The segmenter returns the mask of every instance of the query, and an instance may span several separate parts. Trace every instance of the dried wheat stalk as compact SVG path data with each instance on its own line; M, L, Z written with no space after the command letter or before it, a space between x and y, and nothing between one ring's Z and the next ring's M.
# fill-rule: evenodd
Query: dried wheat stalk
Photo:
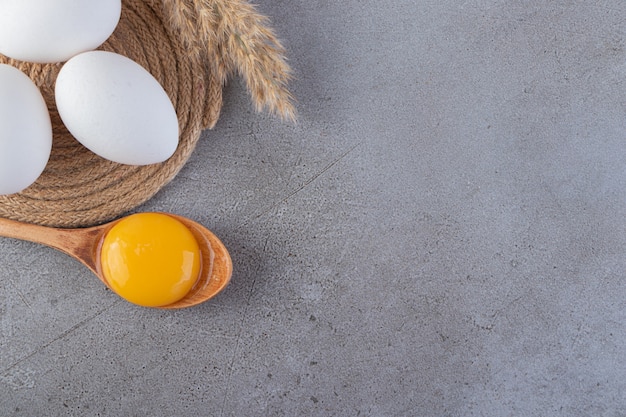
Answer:
M181 38L191 54L198 56L206 56L216 76L224 83L231 74L239 73L245 81L249 92L258 111L265 109L286 119L295 120L293 97L287 88L287 84L293 74L284 56L285 50L269 26L267 17L258 13L255 8L244 0L163 0L165 12L173 26L179 29Z

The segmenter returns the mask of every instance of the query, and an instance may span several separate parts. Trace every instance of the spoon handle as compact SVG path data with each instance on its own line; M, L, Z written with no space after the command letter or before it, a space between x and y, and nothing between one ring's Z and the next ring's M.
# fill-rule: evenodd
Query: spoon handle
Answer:
M0 218L0 236L28 241L45 245L63 252L78 259L90 269L96 272L95 257L96 246L99 241L98 236L102 233L102 229L98 227L87 228L83 229L66 229L42 226L34 224L19 222L4 218Z

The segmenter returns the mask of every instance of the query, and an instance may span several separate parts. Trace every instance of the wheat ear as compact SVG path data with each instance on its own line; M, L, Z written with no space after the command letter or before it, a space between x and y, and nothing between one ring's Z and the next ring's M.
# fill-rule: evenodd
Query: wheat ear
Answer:
M206 55L216 77L224 84L234 72L242 76L257 110L261 111L265 109L286 119L295 120L296 114L293 103L294 99L286 86L292 77L292 71L286 61L284 48L270 27L268 18L258 13L255 8L244 0L163 0L165 13L169 16L171 24L179 30L181 38L189 53L198 56Z

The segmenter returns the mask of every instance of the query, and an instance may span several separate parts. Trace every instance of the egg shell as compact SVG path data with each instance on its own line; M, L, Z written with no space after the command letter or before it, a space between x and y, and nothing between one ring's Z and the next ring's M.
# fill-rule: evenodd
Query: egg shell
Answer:
M0 53L14 59L38 63L53 63L65 61L79 53L95 49L107 40L114 31L121 17L121 0L99 0L95 1L75 0L1 0L0 5Z
M146 165L165 161L174 153L178 145L179 129L176 111L165 90L151 74L136 62L117 53L101 51L92 51L77 55L64 64L57 77L55 88L55 98L60 117L71 134L88 149L106 159L123 164L134 165Z
M50 117L46 104L38 88L29 77L15 67L0 63L0 194L11 194L19 192L31 185L41 175L49 159L52 146L52 129Z

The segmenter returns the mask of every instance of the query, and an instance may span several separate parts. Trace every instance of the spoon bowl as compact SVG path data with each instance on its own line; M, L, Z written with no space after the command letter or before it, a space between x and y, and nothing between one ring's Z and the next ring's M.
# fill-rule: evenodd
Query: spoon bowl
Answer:
M48 246L61 251L77 259L91 270L109 289L113 290L107 281L102 271L100 255L102 244L106 235L122 218L101 225L85 228L68 229L49 227L0 218L0 236L30 241ZM229 283L232 273L232 261L226 248L220 240L210 231L200 224L185 217L167 213L160 213L171 217L179 221L187 227L194 236L199 246L201 254L201 268L197 281L188 293L181 299L174 303L154 308L169 309L177 309L189 307L199 304L212 298L223 290Z

